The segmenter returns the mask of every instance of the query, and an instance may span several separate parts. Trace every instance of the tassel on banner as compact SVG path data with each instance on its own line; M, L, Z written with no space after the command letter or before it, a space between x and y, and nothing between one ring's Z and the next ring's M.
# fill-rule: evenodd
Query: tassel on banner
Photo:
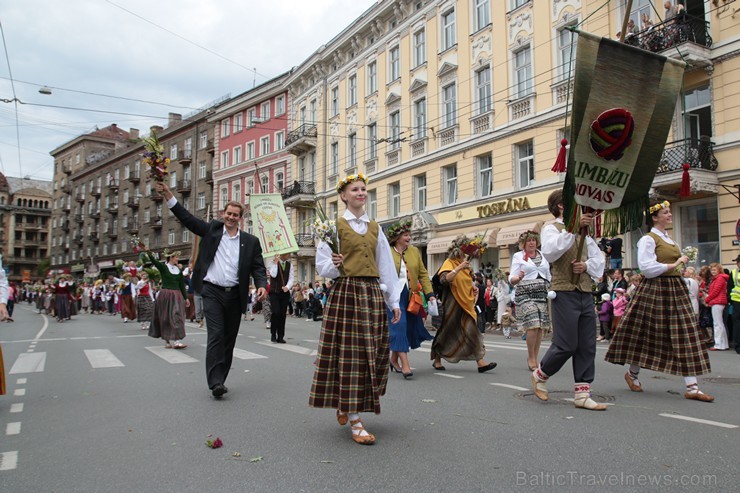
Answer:
M559 151L555 162L551 170L556 173L561 173L566 172L566 147L568 144L568 140L564 138L561 141L561 147Z
M602 235L602 219L603 215L601 210L598 210L597 213L595 220L595 237L600 238Z
M683 163L683 169L682 180L680 189L679 194L680 197L686 197L690 196L691 192L690 185L690 178L689 173L690 165L687 163Z

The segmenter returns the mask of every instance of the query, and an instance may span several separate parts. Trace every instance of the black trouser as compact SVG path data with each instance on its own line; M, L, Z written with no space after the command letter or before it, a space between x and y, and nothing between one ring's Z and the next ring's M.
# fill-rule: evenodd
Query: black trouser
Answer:
M212 389L216 384L225 383L232 363L233 352L241 321L239 292L238 287L233 288L228 292L205 282L202 291L203 307L207 328L206 369L208 386Z
M272 341L284 339L285 332L286 314L288 306L290 302L290 294L287 292L270 292L269 295L271 310L271 339Z
M732 311L733 311L732 316L733 335L735 346L736 352L740 353L740 302L736 301L731 301Z

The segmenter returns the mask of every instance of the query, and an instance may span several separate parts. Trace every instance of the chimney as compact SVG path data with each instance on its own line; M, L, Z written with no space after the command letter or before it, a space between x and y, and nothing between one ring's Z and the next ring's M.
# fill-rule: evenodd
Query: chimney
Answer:
M131 127L129 131L130 139L133 140L138 140L139 138L139 129L132 128Z
M164 130L163 127L156 125L150 127L150 132L152 132L156 134L160 133Z
M182 115L177 113L170 112L169 114L168 112L168 126L171 126L176 123L182 121Z

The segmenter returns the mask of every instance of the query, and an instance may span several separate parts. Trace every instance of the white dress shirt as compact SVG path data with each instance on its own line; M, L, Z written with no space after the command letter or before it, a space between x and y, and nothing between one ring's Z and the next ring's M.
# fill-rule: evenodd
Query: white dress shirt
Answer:
M9 284L4 270L0 263L0 304L7 304L9 293Z
M637 250L638 265L642 274L647 278L655 278L665 273L668 269L668 264L658 262L656 254L656 244L653 238L649 235L645 235L637 242L638 252ZM653 227L650 232L652 232L671 245L677 244L667 234Z
M541 252L544 258L551 264L558 260L565 252L569 250L576 240L577 236L565 230L559 231L554 224L548 224L543 229L541 233ZM586 239L587 253L588 257L585 262L587 266L587 272L595 281L603 275L605 264L605 258L594 239L589 236ZM563 220L559 218L554 221L563 224Z
M394 261L388 241L381 228L379 228L375 256L381 283L387 287L383 293L386 303L392 309L399 308L400 289ZM320 276L334 279L340 276L340 271L333 265L331 247L321 240L317 246L316 265L317 271ZM356 233L363 235L367 232L370 220L366 213L358 218L347 209L343 215L351 227Z
M292 289L294 282L294 270L295 270L292 264L289 273L288 279L285 285L288 289L288 290ZM278 278L278 265L273 262L269 268L269 275L273 278Z
M228 233L224 225L222 233L223 236L217 249L214 259L204 277L204 281L223 287L232 287L239 284L238 273L238 268L240 245L240 229L232 238ZM172 209L177 202L174 196L167 201L168 208Z
M541 264L538 267L530 257L525 263L524 258L524 251L519 251L514 254L510 270L509 282L511 282L514 277L518 277L520 272L524 271L524 275L520 280L520 281L537 279L537 277L541 277L549 281L551 280L550 266L546 259L542 256Z

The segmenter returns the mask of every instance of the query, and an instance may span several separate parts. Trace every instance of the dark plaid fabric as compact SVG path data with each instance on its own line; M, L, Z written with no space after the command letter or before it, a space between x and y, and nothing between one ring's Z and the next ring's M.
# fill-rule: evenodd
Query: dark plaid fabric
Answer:
M634 364L647 369L682 376L693 376L705 374L711 371L709 360L695 314L691 305L687 287L681 277L660 277L642 280L619 323L605 358L609 362L620 365Z
M136 312L134 300L131 294L124 294L120 296L121 304L120 302L121 312L121 317L126 319L132 320L136 318Z
M441 276L443 287L442 297L443 303L443 318L440 326L435 334L430 355L431 360L440 357L451 363L456 363L460 361L477 361L483 359L486 349L483 343L483 337L477 326L477 321L472 318L470 314L459 305L451 291L446 280Z
M389 335L386 308L377 278L357 277L341 277L333 284L324 312L317 359L309 400L310 407L338 409L347 413L373 412L380 414L380 396L385 394L389 368Z
M151 322L153 313L153 305L154 303L149 295L138 295L136 302L136 311L138 315L137 322Z
M5 395L6 391L5 375L4 370L4 365L3 360L2 349L0 346L0 395Z
M166 289L161 289L155 302L153 318L148 335L154 338L161 338L165 340L180 340L185 338L185 305L183 296L180 290Z

